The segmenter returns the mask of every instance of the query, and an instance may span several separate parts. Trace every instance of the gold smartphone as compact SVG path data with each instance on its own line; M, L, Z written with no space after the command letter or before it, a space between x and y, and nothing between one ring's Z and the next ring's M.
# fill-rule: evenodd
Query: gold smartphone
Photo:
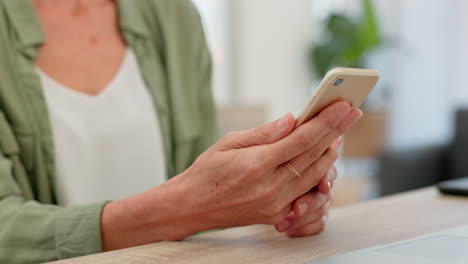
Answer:
M340 100L346 101L354 107L360 107L365 99L375 86L379 79L379 72L374 70L349 68L335 68L327 73L317 89L303 112L298 116L296 123L296 128L317 115L328 106Z

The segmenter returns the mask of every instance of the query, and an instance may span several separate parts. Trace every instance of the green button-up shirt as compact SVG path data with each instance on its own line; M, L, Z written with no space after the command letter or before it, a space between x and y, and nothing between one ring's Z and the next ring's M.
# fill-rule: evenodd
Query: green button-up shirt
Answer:
M53 138L46 104L39 79L34 69L34 60L41 44L45 42L45 38L30 0L0 0L0 263L37 263L101 252L100 214L106 201L64 208L56 205L55 172ZM159 114L169 177L176 175L188 167L200 153L210 146L216 138L215 114L210 85L211 73L211 61L198 14L189 0L118 0L120 29L125 41L135 52L142 75L152 95Z

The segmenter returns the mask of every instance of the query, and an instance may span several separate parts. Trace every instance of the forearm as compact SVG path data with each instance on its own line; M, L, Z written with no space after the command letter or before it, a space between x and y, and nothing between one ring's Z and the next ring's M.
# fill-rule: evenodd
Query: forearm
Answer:
M179 182L177 177L170 181L141 194L107 204L104 208L101 218L101 226L103 251L108 251L136 246L163 241L169 241L180 240L197 232L207 230L202 221L197 221L198 208L192 208L183 197L187 197L184 184Z

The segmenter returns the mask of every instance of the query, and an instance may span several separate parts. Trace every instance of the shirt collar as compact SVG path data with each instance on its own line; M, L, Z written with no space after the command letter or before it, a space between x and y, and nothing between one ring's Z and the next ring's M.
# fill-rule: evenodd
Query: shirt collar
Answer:
M149 36L150 32L147 23L146 24L142 15L142 12L138 10L138 6L132 2L136 0L117 0L118 9L119 15L119 22L122 33L125 33L126 30L132 33L141 37L145 37Z
M24 52L31 56L36 56L38 51L33 48L45 42L45 38L44 33L39 23L39 21L34 9L30 1L28 0L4 0L3 2L5 6L7 14L17 34L17 40L19 44L19 49Z
M33 6L29 0L4 0L6 11L17 34L20 51L32 57L38 56L38 47L45 42L45 36ZM147 37L150 33L149 29L137 7L133 2L135 0L117 0L119 20L119 25L123 34L128 33L143 37Z

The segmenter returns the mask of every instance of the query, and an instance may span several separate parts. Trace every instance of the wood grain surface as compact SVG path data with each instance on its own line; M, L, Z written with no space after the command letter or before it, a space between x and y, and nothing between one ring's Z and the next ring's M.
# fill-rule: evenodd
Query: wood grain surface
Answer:
M388 243L410 238L432 232L468 224L468 199L457 197L440 195L435 188L428 188L356 205L332 210L326 231L319 235L310 237L291 239L277 232L270 226L255 226L236 228L194 236L180 242L164 242L128 249L56 262L64 264L91 263L96 264L125 263L138 264L163 263L301 263L307 260L317 259L349 251Z

